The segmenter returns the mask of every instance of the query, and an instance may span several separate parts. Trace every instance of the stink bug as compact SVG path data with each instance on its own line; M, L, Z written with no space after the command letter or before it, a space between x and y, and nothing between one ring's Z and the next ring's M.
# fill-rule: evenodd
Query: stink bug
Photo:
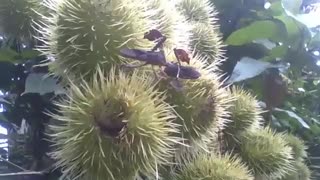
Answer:
M125 48L120 50L120 55L124 57L133 59L144 62L146 63L136 66L139 67L150 64L151 65L165 66L166 64L166 60L164 55L163 52L146 51L142 50L134 49L129 49Z
M190 64L190 58L188 54L185 50L175 48L173 49L176 59L179 63L167 63L163 50L163 44L166 40L166 37L161 34L158 30L153 29L148 32L144 34L144 38L150 41L154 41L158 43L151 49L151 51L135 49L131 49L125 48L120 50L120 54L122 57L129 58L140 61L144 62L143 64L135 65L124 65L125 67L134 68L141 67L147 65L152 65L152 67L155 65L162 67L163 66L165 67L163 71L166 75L170 77L174 77L170 84L177 90L182 89L182 86L178 78L185 79L197 79L202 75L198 71L191 67L183 66L181 65L181 61ZM153 69L155 76L158 77L154 69ZM160 49L160 52L155 50Z
M186 51L182 49L178 49L174 48L174 53L178 61L179 60L183 62L186 62L188 64L190 63L190 59L189 55Z
M168 76L172 77L176 77L178 75L179 78L184 79L198 79L201 75L197 70L191 67L183 66L179 66L178 64L174 63L167 63L166 67L165 67L164 71Z
M162 33L159 31L155 29L153 29L149 31L144 34L144 39L148 39L150 41L154 41L161 38L162 37L163 37Z
M198 79L201 75L198 71L191 67L183 66L181 66L175 63L167 63L167 64L164 70L165 74L169 76L170 77L174 77L174 78L170 83L171 86L177 91L181 91L183 87L183 86L179 80L179 78L182 79Z

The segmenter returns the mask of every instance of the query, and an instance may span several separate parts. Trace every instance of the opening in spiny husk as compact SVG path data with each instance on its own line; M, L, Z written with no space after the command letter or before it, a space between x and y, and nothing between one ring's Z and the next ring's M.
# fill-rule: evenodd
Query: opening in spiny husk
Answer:
M126 129L127 122L128 112L126 111L127 107L127 106L124 102L120 101L114 101L110 99L104 101L105 111L97 113L94 115L94 119L98 128L99 128L100 132L105 135L114 138L121 138L124 133L125 133Z

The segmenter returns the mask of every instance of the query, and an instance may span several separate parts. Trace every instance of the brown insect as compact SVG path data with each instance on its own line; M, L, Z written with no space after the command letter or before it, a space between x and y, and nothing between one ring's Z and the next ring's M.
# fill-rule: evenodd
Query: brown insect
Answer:
M179 60L183 62L187 62L185 63L190 64L190 59L189 55L185 50L181 49L176 49L175 47L174 52L174 53L178 61Z

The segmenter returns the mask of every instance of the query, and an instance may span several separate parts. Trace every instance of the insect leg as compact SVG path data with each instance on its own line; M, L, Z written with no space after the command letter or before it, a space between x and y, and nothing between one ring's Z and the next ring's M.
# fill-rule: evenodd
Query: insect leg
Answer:
M178 79L180 74L181 67L181 63L178 55L176 51L174 51L175 56L178 62L178 70L176 78Z
M164 36L161 38L160 38L159 42L153 47L151 51L154 51L158 49L159 48L161 48L162 50L163 44L166 40L166 37Z
M148 64L147 62L143 64L132 65L130 64L126 64L122 65L123 67L128 68L136 68L144 66Z

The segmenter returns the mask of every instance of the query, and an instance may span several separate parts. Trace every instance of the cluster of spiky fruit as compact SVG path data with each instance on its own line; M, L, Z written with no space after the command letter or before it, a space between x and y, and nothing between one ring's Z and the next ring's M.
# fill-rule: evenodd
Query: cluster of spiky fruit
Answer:
M0 34L8 36L11 38L16 38L22 40L31 40L36 34L36 30L32 27L40 20L40 16L37 12L41 7L40 0L2 0L0 4Z
M44 3L51 13L42 16L38 31L42 35L37 38L44 42L44 46L38 48L45 54L55 58L47 63L53 73L63 78L68 84L67 98L55 103L61 108L59 114L51 114L57 122L50 126L52 139L55 144L52 155L56 160L56 166L61 168L64 179L106 180L131 180L142 174L157 179L168 179L185 180L202 179L215 180L295 178L303 174L303 179L308 180L310 176L308 169L303 163L303 159L306 155L303 143L290 135L276 133L261 124L261 110L253 96L241 89L223 87L219 79L217 66L223 58L222 45L215 18L216 14L212 4L207 0L181 0L177 1L163 0L45 0ZM13 10L8 3L0 5L0 15ZM133 59L145 62L142 68L127 68L141 66L132 64ZM6 0L6 2L20 2L32 3L28 0ZM157 44L154 49L151 40ZM180 63L174 63L175 57ZM26 13L33 12L29 9Z

